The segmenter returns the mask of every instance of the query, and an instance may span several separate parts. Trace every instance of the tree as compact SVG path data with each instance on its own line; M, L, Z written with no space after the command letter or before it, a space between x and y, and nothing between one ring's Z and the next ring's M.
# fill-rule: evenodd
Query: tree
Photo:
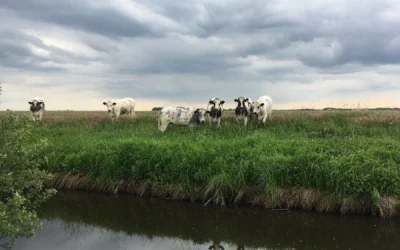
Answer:
M32 133L33 125L27 116L19 116L11 113L0 120L0 247L9 248L14 244L16 238L21 237L34 237L35 233L35 229L41 226L40 221L35 211L38 207L55 193L55 189L45 189L44 184L51 176L39 168L46 160L44 153L47 145L47 141L39 138Z

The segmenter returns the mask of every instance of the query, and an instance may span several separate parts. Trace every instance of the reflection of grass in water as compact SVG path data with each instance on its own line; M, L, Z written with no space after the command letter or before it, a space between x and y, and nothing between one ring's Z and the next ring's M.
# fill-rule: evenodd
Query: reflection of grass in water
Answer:
M226 113L222 128L210 127L206 124L194 130L185 127L171 126L166 133L158 133L157 128L157 112L139 112L137 120L121 119L116 125L110 122L105 112L47 112L43 124L37 126L36 131L38 135L49 139L52 149L47 153L48 165L44 167L50 171L84 175L102 180L90 185L93 189L107 191L123 190L138 193L139 185L142 192L172 195L176 198L209 201L223 205L235 201L255 201L267 207L291 204L298 207L319 209L323 211L362 212L377 212L388 217L397 213L397 197L400 193L400 154L399 131L400 117L398 111L336 111L318 112L274 112L266 127L252 124L246 129L234 121L233 113ZM278 198L299 200L281 203ZM307 190L296 194L291 191L277 191L286 190ZM69 182L83 181L80 177L74 180L70 177ZM74 183L75 187L88 184Z
M267 211L245 206L238 209L230 207L218 208L187 203L170 201L159 199L140 199L127 195L107 195L84 192L60 191L42 210L42 218L53 219L60 219L66 222L78 222L82 225L94 226L100 230L103 228L115 232L130 236L143 236L149 239L163 238L168 239L180 239L204 245L213 242L222 242L249 247L268 247L272 249L279 249L283 247L298 246L297 239L301 239L304 245L317 246L317 249L334 249L336 245L332 245L332 234L336 237L336 243L341 249L356 244L362 249L377 249L384 243L394 245L399 244L398 232L400 228L396 220L381 220L377 218L365 217L349 217L329 216L318 213L302 213L283 211ZM349 243L348 235L352 235L352 239Z

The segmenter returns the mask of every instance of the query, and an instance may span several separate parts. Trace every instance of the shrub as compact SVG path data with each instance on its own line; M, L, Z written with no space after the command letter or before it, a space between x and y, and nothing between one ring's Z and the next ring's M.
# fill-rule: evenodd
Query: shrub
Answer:
M16 238L21 237L33 237L35 233L35 229L41 225L35 211L37 207L52 196L56 190L44 188L44 182L52 177L38 167L46 160L44 153L47 145L47 141L38 139L32 132L33 126L30 120L24 116L18 116L11 113L0 121L0 246L7 248L12 246Z

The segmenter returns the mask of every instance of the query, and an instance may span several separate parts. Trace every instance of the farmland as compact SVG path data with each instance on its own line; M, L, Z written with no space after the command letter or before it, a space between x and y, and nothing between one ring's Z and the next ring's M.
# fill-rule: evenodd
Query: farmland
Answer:
M137 112L137 119L133 121L124 118L114 124L109 119L106 112L72 111L45 111L43 123L35 124L33 130L36 137L47 139L46 161L42 167L54 174L54 179L48 184L58 188L85 189L96 191L119 192L166 197L226 205L230 203L249 203L268 208L290 208L313 209L321 211L339 211L343 213L372 214L388 217L397 215L400 187L400 111L275 111L265 126L252 124L247 129L236 123L232 112L225 112L221 128L209 127L208 122L192 130L187 127L170 126L164 134L157 131L157 112ZM15 113L29 115L28 111ZM0 117L4 117L5 112L1 112Z

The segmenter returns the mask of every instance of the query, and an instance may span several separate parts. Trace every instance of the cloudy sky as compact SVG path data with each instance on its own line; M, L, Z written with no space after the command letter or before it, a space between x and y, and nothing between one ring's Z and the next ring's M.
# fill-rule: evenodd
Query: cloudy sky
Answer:
M0 0L0 81L4 82L0 109L27 110L29 99L38 96L45 99L47 109L103 110L102 101L115 98L131 97L137 100L137 110L146 110L154 106L183 105L205 106L210 98L219 97L226 100L228 108L234 105L233 99L241 95L255 99L262 95L270 95L274 101L275 108L323 107L328 106L349 107L400 106L400 0L373 0L369 1L351 0L190 0L183 1L168 0Z

